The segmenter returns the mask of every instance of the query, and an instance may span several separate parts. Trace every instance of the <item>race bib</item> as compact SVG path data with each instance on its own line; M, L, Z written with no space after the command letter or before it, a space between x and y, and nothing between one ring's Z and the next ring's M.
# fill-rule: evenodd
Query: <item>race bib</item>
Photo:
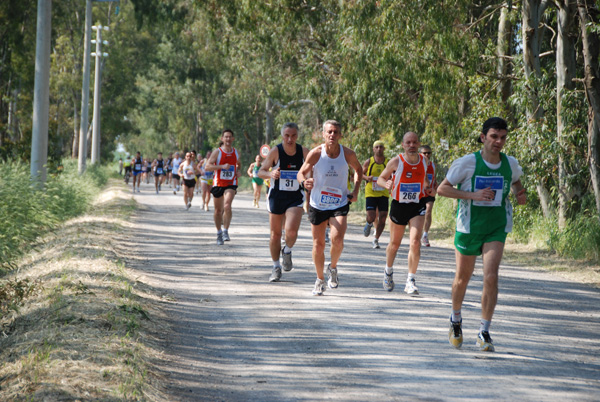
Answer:
M399 203L419 203L419 195L421 191L421 183L400 183L399 194Z
M373 177L372 184L372 190L375 191L381 191L385 189L377 184L378 177Z
M321 192L319 196L319 208L327 210L330 209L334 209L340 206L342 201L342 192L340 189L329 187L325 187Z
M227 170L221 169L220 172L220 179L225 180L231 180L234 178L235 170L235 166L231 165L229 169Z
M157 167L156 172L158 175L162 175L163 173L163 168Z
M474 192L482 189L489 188L494 192L494 199L489 201L473 201L472 205L484 207L496 207L501 206L502 202L502 198L504 182L504 177L500 176L475 176L475 187Z
M427 174L428 182L429 180L430 185L433 185L433 174Z
M194 178L194 173L193 168L190 167L192 166L187 166L189 167L185 168L184 175L187 180L190 180Z
M299 183L297 179L297 171L282 170L280 171L279 186L279 191L295 191L299 190Z
M140 164L135 164L135 170L139 170L138 171L142 169L142 165Z

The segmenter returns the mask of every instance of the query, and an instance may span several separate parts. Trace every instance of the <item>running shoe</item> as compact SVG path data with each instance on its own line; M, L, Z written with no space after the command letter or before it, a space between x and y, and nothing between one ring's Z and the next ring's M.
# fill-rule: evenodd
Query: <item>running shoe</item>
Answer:
M158 190L161 191L161 186L159 183Z
M138 194L140 191L140 187L138 187L137 190Z
M292 258L292 254L291 250L289 253L284 253L282 249L282 262L283 270L287 272L291 271L293 269Z
M217 245L224 245L224 242L222 233L218 233L220 234L217 234Z
M419 294L418 289L416 285L416 282L414 278L407 280L404 291L408 294L411 295L417 295Z
M337 268L331 268L330 264L329 264L327 269L328 279L328 284L329 288L333 289L337 288L339 284Z
M269 282L278 282L280 279L282 275L282 272L281 267L277 266L278 267L273 267L271 277L270 275Z
M174 196L175 194L176 196L176 192L177 192L175 188L173 191Z
M426 247L430 247L429 239L427 234L423 234L421 241L421 244Z
M393 273L389 274L384 270L384 274L383 289L389 292L393 291L395 284L393 280Z
M373 224L367 222L364 227L363 232L365 237L369 237L371 233L373 226Z
M205 211L209 211L209 207L207 203L204 208Z
M156 190L156 194L159 194L159 190Z
M380 245L379 244L378 239L375 238L372 243L372 248L375 249L380 249Z
M478 346L480 351L483 351L494 352L495 350L492 339L488 331L480 331L478 335L476 345Z
M312 294L316 296L322 296L326 289L324 280L317 278L314 289L313 288Z
M230 238L227 230L223 230L222 235L223 233L223 240L226 241L230 241Z
M188 202L186 206L186 210L189 210L191 207L191 202Z
M452 346L457 349L461 348L463 342L462 327L462 320L459 322L454 322L450 319L449 336L449 341Z

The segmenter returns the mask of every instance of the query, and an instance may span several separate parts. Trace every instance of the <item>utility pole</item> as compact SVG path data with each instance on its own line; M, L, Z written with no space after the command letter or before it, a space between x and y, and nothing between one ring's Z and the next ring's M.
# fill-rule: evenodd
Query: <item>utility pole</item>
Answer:
M84 173L86 168L87 151L88 145L87 139L88 123L89 95L90 65L90 50L91 30L92 8L92 0L86 0L85 24L84 43L83 70L82 96L79 140L78 171L80 175Z
M92 29L96 31L96 40L91 42L96 44L96 51L90 55L95 57L95 75L94 96L93 115L92 138L91 163L94 164L100 161L100 137L101 133L100 128L100 116L101 112L100 107L102 59L102 57L107 57L108 53L102 53L101 48L102 44L108 45L107 41L102 42L102 29L108 31L109 27L98 24L97 26L93 26Z
M48 152L49 95L50 48L51 36L51 12L52 0L38 0L37 15L35 74L32 128L31 161L31 165L30 172L32 180L41 187L45 184L46 178L46 168Z

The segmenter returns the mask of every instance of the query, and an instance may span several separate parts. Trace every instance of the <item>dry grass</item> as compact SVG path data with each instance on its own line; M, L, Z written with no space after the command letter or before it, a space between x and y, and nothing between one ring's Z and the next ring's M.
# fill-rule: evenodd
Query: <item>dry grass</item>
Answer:
M156 376L152 366L160 357L164 318L159 307L159 297L155 296L150 288L135 279L135 273L127 268L127 261L136 258L122 245L126 243L128 223L127 219L136 206L119 188L109 188L98 200L91 214L69 221L58 230L42 239L36 251L20 261L18 271L12 276L20 279L28 278L38 286L35 294L27 298L23 307L1 320L0 357L3 363L0 369L0 400L68 401L85 400L119 401L140 400L162 400L162 378Z

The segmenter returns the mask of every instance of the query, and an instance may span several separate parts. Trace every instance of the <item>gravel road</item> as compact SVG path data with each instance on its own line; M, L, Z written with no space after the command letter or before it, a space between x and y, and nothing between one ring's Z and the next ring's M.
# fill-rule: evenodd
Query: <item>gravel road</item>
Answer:
M459 400L600 401L600 290L530 268L506 265L501 266L499 302L490 331L496 347L496 353L479 352L474 346L479 324L479 301L482 286L480 260L463 305L464 346L457 351L448 344L451 282L454 274L454 249L435 246L423 249L417 279L420 295L412 298L402 292L406 273L406 245L402 245L395 264L396 291L389 293L382 289L385 248L389 239L386 232L381 239L382 249L374 250L359 226L349 226L339 270L340 286L318 298L310 294L316 277L311 259L310 223L304 217L294 253L294 271L284 272L281 283L267 282L272 268L268 248L268 214L262 200L260 209L252 208L251 193L239 193L234 201L231 241L217 247L212 212L201 211L199 196L187 212L181 196L165 190L158 196L150 186L142 185L142 192L133 196L142 207L135 215L136 232L132 235L145 262L136 267L154 287L174 301L164 304L174 328L165 355L168 361L163 370L170 375L169 401L348 401Z

